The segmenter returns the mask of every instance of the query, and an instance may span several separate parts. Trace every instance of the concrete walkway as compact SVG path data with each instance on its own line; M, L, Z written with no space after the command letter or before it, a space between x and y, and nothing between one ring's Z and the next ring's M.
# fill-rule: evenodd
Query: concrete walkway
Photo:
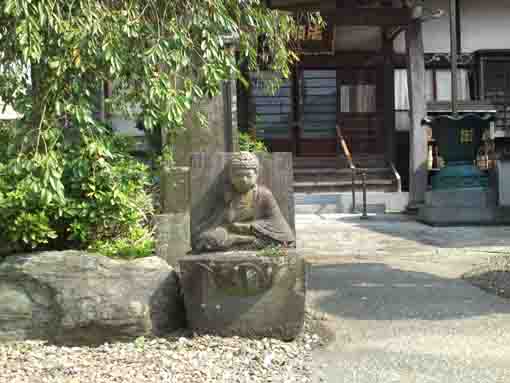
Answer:
M428 382L455 383L510 382L510 301L487 294L461 280L460 276L465 272L481 265L486 258L510 250L510 227L431 228L412 221L403 216L380 216L363 222L354 216L326 215L297 215L299 246L312 264L308 284L308 299L312 307L329 315L336 339L325 349L314 353L315 382L350 383Z

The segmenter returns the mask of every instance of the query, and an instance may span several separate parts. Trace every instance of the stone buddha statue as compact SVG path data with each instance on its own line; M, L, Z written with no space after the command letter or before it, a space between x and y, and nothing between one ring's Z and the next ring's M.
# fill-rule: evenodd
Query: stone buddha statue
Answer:
M192 248L194 253L213 251L240 250L250 250L261 249L273 245L292 245L295 241L294 235L288 223L282 214L272 193L265 187L257 184L259 165L258 159L254 154L247 152L233 153L229 166L229 184L225 193L224 200L216 206L216 211L211 214L208 220L192 231Z

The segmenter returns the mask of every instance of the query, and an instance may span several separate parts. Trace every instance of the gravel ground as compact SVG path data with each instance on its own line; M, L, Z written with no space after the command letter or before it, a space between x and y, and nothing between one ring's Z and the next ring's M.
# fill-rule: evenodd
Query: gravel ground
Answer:
M193 336L184 332L167 338L157 338L153 339L141 338L129 343L105 344L99 347L71 347L57 346L34 341L0 344L0 383L11 383L28 382L32 383L47 382L64 383L137 382L195 383L202 382L254 382L311 382L310 357L312 350L323 345L327 341L326 316L308 311L304 331L294 342L285 342L266 338L262 339L224 338L212 336Z
M510 299L510 255L504 254L505 255L495 256L489 258L486 265L479 267L474 270L463 275L465 280L487 292L506 298Z

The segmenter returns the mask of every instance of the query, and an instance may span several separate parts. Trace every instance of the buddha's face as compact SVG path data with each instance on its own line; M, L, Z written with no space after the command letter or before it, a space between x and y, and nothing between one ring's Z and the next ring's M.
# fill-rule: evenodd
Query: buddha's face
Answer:
M245 193L249 191L256 185L257 181L257 171L254 169L232 169L231 174L231 182L235 190L241 193Z

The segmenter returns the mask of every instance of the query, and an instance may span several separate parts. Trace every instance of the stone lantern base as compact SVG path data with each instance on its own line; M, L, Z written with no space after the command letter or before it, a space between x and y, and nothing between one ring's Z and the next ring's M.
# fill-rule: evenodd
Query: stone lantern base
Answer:
M483 225L510 224L510 209L498 206L496 192L490 188L480 187L476 188L463 188L427 191L425 205L419 209L419 220L425 223L436 226Z

